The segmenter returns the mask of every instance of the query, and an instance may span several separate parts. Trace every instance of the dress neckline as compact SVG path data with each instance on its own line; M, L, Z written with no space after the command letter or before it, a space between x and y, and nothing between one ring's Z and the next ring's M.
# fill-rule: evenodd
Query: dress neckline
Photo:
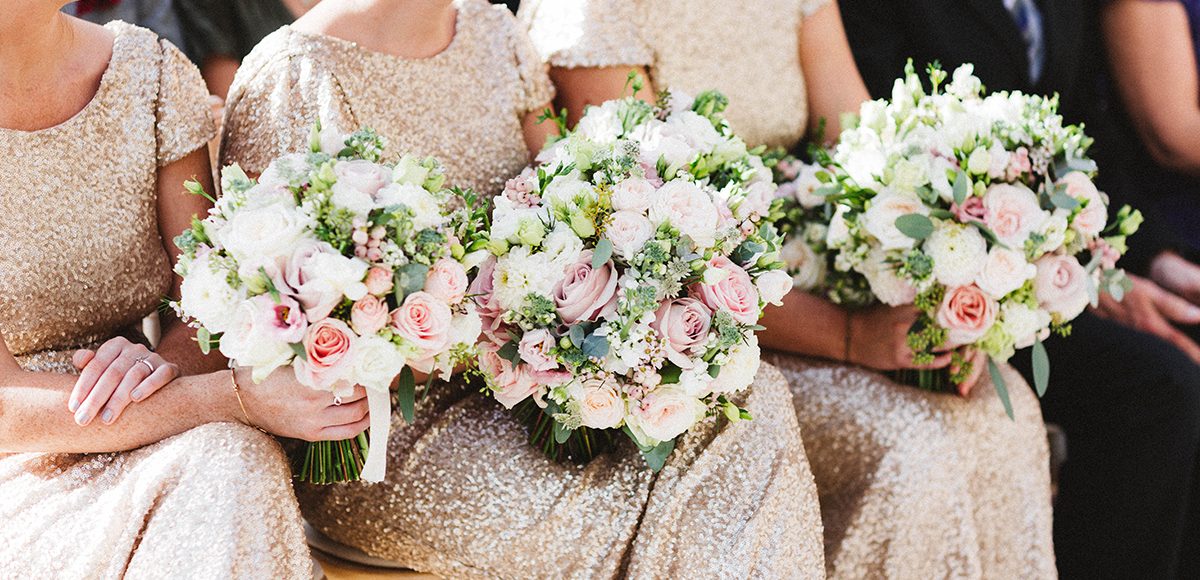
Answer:
M331 35L297 29L292 25L286 25L282 27L289 33L311 42L333 45L366 57L386 60L391 62L416 65L435 64L450 57L463 44L462 37L465 29L464 22L464 3L455 1L455 14L454 33L449 43L440 51L428 57L404 57L389 53L373 50L363 46L358 42Z
M44 128L32 130L24 130L0 127L0 132L23 136L35 136L64 130L80 122L91 114L92 110L97 109L113 82L112 78L123 56L122 52L128 30L134 26L119 20L115 20L103 26L114 34L113 40L112 51L109 61L101 76L97 89L90 100L76 113L64 121Z

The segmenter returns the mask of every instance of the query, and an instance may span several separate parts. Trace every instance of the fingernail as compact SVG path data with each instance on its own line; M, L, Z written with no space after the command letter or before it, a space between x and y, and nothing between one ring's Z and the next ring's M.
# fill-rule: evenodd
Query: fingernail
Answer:
M136 402L140 402L143 395L143 391L139 388L132 390L130 397Z
M77 411L79 405L78 401L70 400L68 406L69 411L73 413Z
M81 426L85 426L90 418L89 418L87 414L80 411L75 414L75 420L77 424Z
M113 418L113 414L112 410L106 409L102 414L101 418L104 423L111 423Z

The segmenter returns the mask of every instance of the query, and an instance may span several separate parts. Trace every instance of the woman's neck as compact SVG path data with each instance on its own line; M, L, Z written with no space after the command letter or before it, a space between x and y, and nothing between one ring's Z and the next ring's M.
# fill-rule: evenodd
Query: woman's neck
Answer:
M331 36L354 42L369 50L411 59L428 58L445 50L453 40L456 28L457 11L452 0L324 0L293 25L298 30Z
M61 69L64 62L72 52L77 39L68 17L59 11L37 6L25 10L6 14L0 22L0 38L5 38L0 44L0 94L5 93L4 89L23 85L43 79Z

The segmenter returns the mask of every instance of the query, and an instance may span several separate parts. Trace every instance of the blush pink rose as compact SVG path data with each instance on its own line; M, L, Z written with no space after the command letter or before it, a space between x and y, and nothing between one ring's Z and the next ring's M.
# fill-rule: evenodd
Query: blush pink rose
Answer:
M1034 285L1036 295L1041 306L1053 315L1058 315L1063 322L1073 319L1085 309L1090 301L1087 290L1087 272L1074 256L1062 255L1046 255L1037 262L1037 274Z
M650 325L664 339L664 349L668 360L683 369L692 369L697 363L691 358L703 352L696 352L703 347L707 340L711 322L711 312L700 300L684 297L664 303L656 313L656 320Z
M645 179L630 177L618 183L612 187L612 204L615 209L643 213L649 209L654 200L656 188L653 184Z
M453 317L449 306L439 299L425 292L416 292L407 296L403 304L391 313L391 328L399 336L411 343L419 351L415 361L410 361L410 366L423 372L429 372L436 356L443 353L450 345L451 322Z
M1019 249L1023 247L1030 234L1038 230L1049 216L1041 209L1036 194L1026 187L1006 184L997 184L988 188L983 199L985 211L985 223L996 235L999 239L1011 248Z
M558 312L564 323L570 325L583 320L595 320L616 306L618 274L611 260L594 270L591 265L593 254L592 250L584 250L576 262L567 266L564 270L564 277L556 286L553 295Z
M984 204L983 198L973 195L966 198L962 205L952 204L951 210L959 222L966 223L976 222L986 224L987 213Z
M971 344L982 338L995 322L998 310L998 303L975 285L971 284L949 289L936 315L937 323L948 330L947 346L954 347Z
M318 272L312 271L310 264L317 255L323 253L340 255L333 247L325 243L307 244L297 249L288 262L285 274L285 282L294 292L298 300L303 307L310 321L320 320L328 317L330 313L342 300L343 293L331 285L322 283Z
M256 314L253 324L255 328L263 329L274 339L288 343L298 343L302 341L308 327L308 322L300 305L293 297L282 295L277 303L270 295L262 295L251 299L255 306Z
M505 329L501 318L502 312L494 296L494 274L497 261L494 257L490 257L482 263L476 276L471 282L468 288L468 295L472 296L476 304L477 310L482 322L485 335L494 342L504 345L510 338L509 334Z
M1065 186L1067 195L1087 205L1078 212L1071 224L1072 228L1084 235L1089 237L1099 235L1106 225L1108 216L1107 212L1106 201L1093 182L1087 175L1077 170L1069 173L1059 180L1056 185Z
M534 371L551 371L557 369L558 363L552 352L557 343L553 335L546 329L535 329L524 334L518 345L518 350L522 360Z
M388 268L380 266L376 266L371 268L368 272L365 282L368 292L376 296L383 296L392 291L394 284L393 279L394 273Z
M297 360L295 368L297 378L301 383L315 388L326 389L335 389L353 364L352 348L354 344L355 334L344 322L330 317L309 326L303 341L307 360Z
M485 342L479 346L479 355L478 362L495 399L508 409L512 409L517 404L534 395L539 391L540 387L530 374L518 367L514 367L511 362L498 354L499 347L492 343Z
M462 301L466 294L469 283L467 273L464 267L457 261L444 258L436 262L430 270L424 288L425 292L441 299L448 304L457 304Z
M712 311L727 310L736 321L745 324L755 324L760 316L758 291L747 272L724 256L718 256L709 261L708 268L721 270L720 280L712 284L696 283L689 288L689 295L698 299Z
M339 184L349 186L358 191L374 196L391 181L391 170L385 166L364 160L352 160L335 163L334 170Z
M383 300L373 295L368 295L354 303L350 313L351 325L359 335L367 336L376 334L388 324L389 318L388 306Z
M633 257L655 234L655 229L643 213L626 210L621 210L613 213L603 235L612 242L615 254L626 259Z

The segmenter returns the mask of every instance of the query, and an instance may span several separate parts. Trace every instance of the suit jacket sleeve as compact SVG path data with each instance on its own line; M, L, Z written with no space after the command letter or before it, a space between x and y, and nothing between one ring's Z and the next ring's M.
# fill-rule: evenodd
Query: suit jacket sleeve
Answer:
M859 70L873 98L883 98L889 96L895 80L901 76L906 62L911 52L905 37L908 26L899 12L901 3L888 0L841 0L840 5L846 31Z

